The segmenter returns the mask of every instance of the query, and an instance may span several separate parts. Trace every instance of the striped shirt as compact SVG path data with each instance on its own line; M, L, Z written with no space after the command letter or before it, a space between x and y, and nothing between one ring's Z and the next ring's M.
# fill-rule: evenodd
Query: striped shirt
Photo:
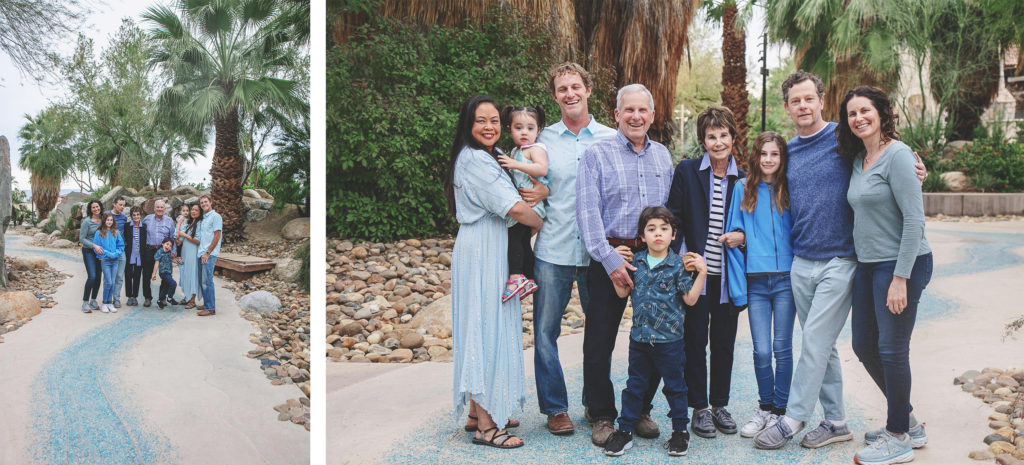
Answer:
M709 275L722 275L723 252L722 245L717 239L723 234L724 224L724 199L722 189L721 177L715 176L713 184L713 192L709 216L709 221L708 234L705 249L705 258Z
M648 206L664 206L668 198L673 171L670 153L665 146L648 138L643 149L637 152L632 143L619 131L613 136L596 142L587 149L580 162L576 185L576 216L586 249L592 258L600 262L609 275L625 261L608 242L607 238L633 239L637 237L637 222L643 209Z

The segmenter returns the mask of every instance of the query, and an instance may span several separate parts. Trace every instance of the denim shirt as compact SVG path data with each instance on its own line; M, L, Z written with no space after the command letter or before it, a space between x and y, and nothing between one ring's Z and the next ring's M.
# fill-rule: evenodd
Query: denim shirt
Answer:
M648 267L646 251L638 252L632 264L637 268L633 277L635 287L631 292L633 312L633 324L630 336L633 341L644 343L662 343L675 342L683 339L684 304L682 297L693 287L693 280L685 269L682 258L670 250L666 258L652 269Z

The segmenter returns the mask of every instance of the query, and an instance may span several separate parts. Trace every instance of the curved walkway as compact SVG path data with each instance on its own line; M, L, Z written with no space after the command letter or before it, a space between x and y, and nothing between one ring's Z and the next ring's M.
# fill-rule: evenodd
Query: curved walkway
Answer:
M688 456L680 461L669 457L661 446L671 429L663 396L656 397L654 415L663 432L659 440L637 439L637 446L618 459L606 457L591 443L579 403L582 381L581 358L582 334L559 339L570 397L570 414L576 425L576 435L567 438L551 436L544 426L544 417L538 414L532 371L533 350L525 351L529 390L520 428L513 432L525 439L526 447L509 451L474 446L450 414L451 364L383 365L328 363L327 442L342 454L328 453L328 464L365 463L684 463L695 464L738 463L788 464L851 463L853 454L863 446L863 431L884 424L885 400L851 351L848 325L838 344L843 363L847 416L856 440L816 450L803 449L795 440L778 452L753 449L751 440L734 435L720 435L712 441L692 436ZM983 448L989 408L951 384L952 378L970 368L1019 366L1024 340L1001 340L1003 325L1021 314L1019 303L1024 296L1018 277L1024 274L1024 221L999 223L928 223L928 237L936 253L936 274L926 293L912 343L913 399L919 417L927 423L930 443L918 451L916 463L966 463L969 450ZM734 367L730 409L739 424L746 421L756 407L756 383L752 369L750 340L745 318L741 315ZM620 332L613 362L613 378L619 390L625 385L627 332ZM794 341L800 340L798 323Z
M37 255L46 258L51 266L72 275L56 292L58 305L41 313L29 324L5 336L6 342L0 348L0 392L4 393L5 417L0 426L0 463L75 464L306 464L309 460L309 433L287 422L278 422L272 407L299 393L292 387L272 387L245 352L250 349L250 323L237 316L238 308L231 293L218 288L218 316L201 319L177 306L169 309L124 307L117 314L82 314L79 309L85 269L72 251L34 248L26 237L8 235L7 254L13 256Z

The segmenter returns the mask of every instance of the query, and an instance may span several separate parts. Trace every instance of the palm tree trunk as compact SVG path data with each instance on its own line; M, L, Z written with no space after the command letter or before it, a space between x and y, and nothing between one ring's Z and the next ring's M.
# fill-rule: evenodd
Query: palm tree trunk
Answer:
M223 235L232 236L242 232L243 226L241 195L242 177L244 170L244 161L239 153L238 144L238 135L239 121L237 108L232 108L225 113L215 117L215 149L213 161L210 173L211 179L211 199L215 210L223 217Z
M747 147L747 134L749 127L747 123L747 115L750 104L746 84L747 69L745 63L745 31L741 26L736 24L738 10L735 2L730 2L724 6L722 18L722 49L723 61L721 98L724 106L730 109L734 114L737 125L737 135L733 145L739 149L739 158L742 163Z
M173 153L174 152L169 151L164 156L162 162L160 179L158 188L161 190L171 190L171 185Z
M32 200L36 207L40 219L45 219L54 208L58 200L60 187L59 180L56 180L33 174L30 179L30 183L32 187Z

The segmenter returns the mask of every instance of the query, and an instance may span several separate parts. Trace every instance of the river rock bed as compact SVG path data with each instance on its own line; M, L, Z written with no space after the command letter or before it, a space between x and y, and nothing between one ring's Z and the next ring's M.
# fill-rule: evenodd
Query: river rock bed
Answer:
M53 297L60 285L70 276L51 267L42 259L25 259L9 256L4 257L8 278L8 285L5 292L22 291L30 291L39 302L41 308L52 308L56 303ZM0 321L0 336L17 329L29 322L31 318L16 319ZM0 343L4 339L0 337Z
M305 241L297 241L281 240L277 241L257 240L247 240L244 241L222 244L221 249L222 252L234 253L246 255L251 255L269 259L294 258L295 252Z
M993 413L988 417L989 427L994 431L982 440L988 448L971 451L968 457L975 460L992 460L1001 465L1024 465L1024 385L1024 368L1012 368L1005 370L997 368L985 368L980 371L974 370L967 371L953 380L954 385L960 385L963 390L991 406Z
M328 239L326 262L326 355L331 361L350 362L401 363L431 361L451 361L451 315L450 302L452 237L413 239L391 243L356 243L346 240ZM562 335L582 332L586 320L575 287L562 319ZM522 303L523 349L533 346L533 296L528 296ZM628 308L623 322L627 325L632 313Z

